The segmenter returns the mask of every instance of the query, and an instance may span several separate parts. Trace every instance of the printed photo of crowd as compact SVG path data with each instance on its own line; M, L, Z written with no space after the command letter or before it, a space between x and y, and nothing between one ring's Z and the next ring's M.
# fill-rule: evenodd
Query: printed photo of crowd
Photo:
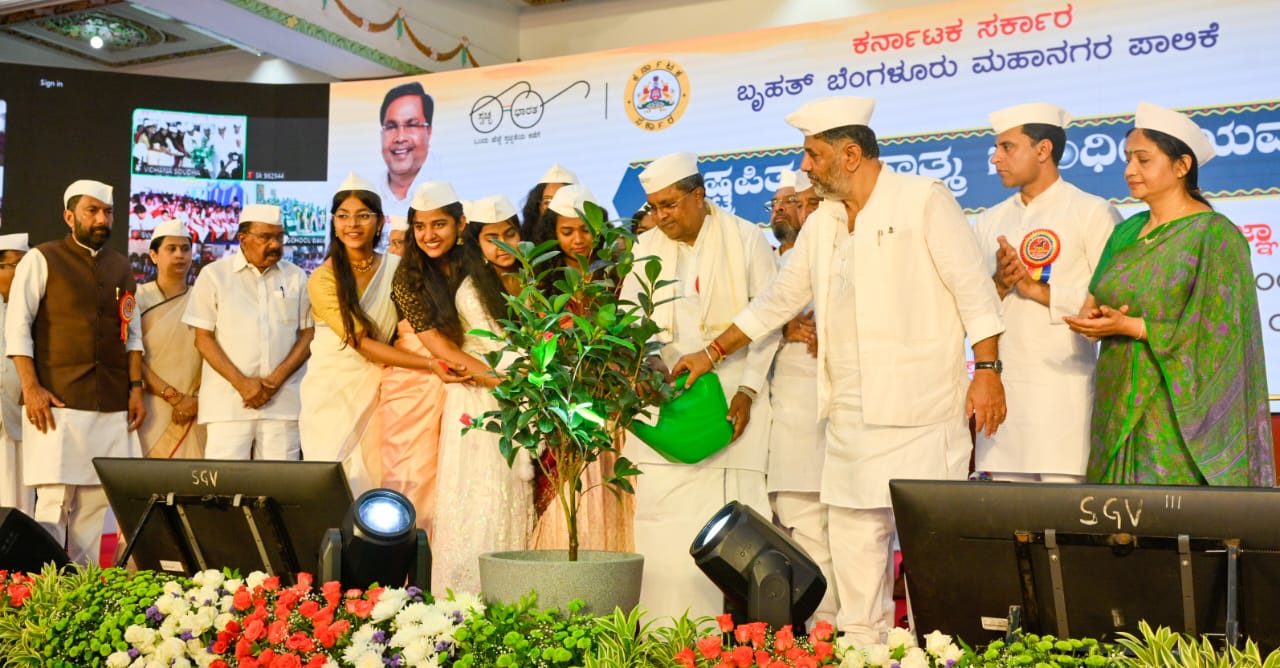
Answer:
M137 174L237 180L243 179L246 138L246 117L156 110L136 109L133 116L132 153L132 171Z

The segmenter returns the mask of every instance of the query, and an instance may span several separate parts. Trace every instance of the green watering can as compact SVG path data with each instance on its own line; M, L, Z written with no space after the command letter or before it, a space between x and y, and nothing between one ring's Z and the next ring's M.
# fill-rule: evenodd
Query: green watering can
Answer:
M674 463L695 464L718 452L730 443L733 435L733 426L727 419L728 407L720 381L715 373L706 373L698 378L692 386L682 391L670 401L661 407L656 425L634 422L630 428L633 433L666 459ZM683 374L674 381L677 388L682 388L688 374Z

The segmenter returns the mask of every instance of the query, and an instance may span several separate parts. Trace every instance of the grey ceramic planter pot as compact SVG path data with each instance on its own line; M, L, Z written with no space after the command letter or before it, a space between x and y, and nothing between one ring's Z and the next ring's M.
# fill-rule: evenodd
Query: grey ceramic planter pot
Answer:
M481 586L485 600L514 604L532 591L537 591L537 608L565 610L568 601L581 598L586 604L584 611L596 615L610 614L617 607L628 613L638 605L644 556L633 553L586 550L579 550L579 561L568 562L566 550L525 550L482 554L479 558Z

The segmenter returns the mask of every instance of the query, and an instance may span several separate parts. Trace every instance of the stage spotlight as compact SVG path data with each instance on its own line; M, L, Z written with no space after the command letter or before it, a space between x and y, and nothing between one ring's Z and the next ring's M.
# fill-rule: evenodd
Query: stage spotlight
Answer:
M775 628L790 624L797 633L803 632L806 621L817 608L827 588L827 583L818 566L795 542L767 519L746 505L733 501L722 508L709 520L694 540L690 552L698 566L726 596L733 607L746 615L748 622L763 621Z
M30 517L15 508L0 508L0 570L39 573L45 564L51 563L60 568L70 563L66 552L44 528Z
M327 531L321 545L320 570L322 580L340 580L344 587L365 589L374 583L395 587L406 583L427 591L430 585L430 551L425 531L416 528L416 511L411 502L400 493L387 489L374 489L361 494L349 508L342 529L332 528Z

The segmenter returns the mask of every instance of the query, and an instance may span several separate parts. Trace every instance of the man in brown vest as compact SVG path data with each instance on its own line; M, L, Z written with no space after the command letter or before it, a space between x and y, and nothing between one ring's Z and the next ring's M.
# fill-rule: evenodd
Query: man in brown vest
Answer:
M91 459L100 456L141 456L136 429L145 416L142 393L142 347L139 322L134 316L135 283L127 256L105 246L113 224L112 187L92 180L78 180L64 191L64 219L71 231L65 238L38 245L18 263L5 320L6 355L13 359L21 381L26 416L32 427L23 433L23 482L36 488L35 519L67 546L70 558L80 563L97 563L107 503Z

